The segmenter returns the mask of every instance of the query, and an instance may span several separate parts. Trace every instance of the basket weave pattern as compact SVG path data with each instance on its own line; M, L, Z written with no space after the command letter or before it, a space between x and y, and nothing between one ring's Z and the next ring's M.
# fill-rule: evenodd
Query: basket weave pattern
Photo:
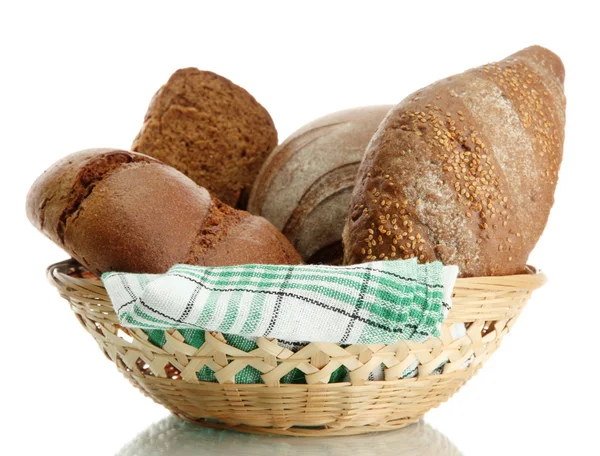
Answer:
M152 344L143 330L121 327L104 288L99 280L77 277L70 273L78 267L73 262L62 262L48 268L49 279L69 302L79 321L96 340L105 354L134 385L180 418L207 426L259 433L305 435L346 435L400 428L417 420L430 409L445 401L469 379L498 347L503 337L513 325L533 290L545 283L545 275L538 273L499 277L459 278L454 290L452 310L443 325L440 336L423 343L400 342L390 345L381 344L340 346L332 343L311 343L295 353L279 345L275 339L258 338L258 348L248 353L228 345L222 334L206 332L205 343L199 348L186 344L178 330L165 332L166 342L162 348ZM264 384L235 384L235 374L249 365L260 371ZM295 368L305 373L306 384L281 384L279 379ZM327 383L331 374L342 364L348 369L350 383ZM451 324L462 321L467 327L467 335L455 341L450 332ZM206 365L213 370L218 383L201 382L196 374ZM419 364L417 378L400 379L401 375L416 360ZM369 374L383 363L385 381L368 381ZM437 375L431 373L446 360L443 372ZM466 369L462 367L472 355L474 359Z

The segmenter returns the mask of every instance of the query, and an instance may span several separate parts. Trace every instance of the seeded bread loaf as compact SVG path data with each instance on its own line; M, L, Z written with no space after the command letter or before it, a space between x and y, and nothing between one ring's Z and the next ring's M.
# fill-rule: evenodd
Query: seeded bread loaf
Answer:
M294 133L272 152L262 168L253 187L248 206L249 212L265 217L288 238L307 263L341 264L343 256L341 237L348 213L350 197L358 168L368 142L387 113L392 106L371 106L342 111L327 115L308 124Z
M156 93L149 106L143 127L133 142L132 150L152 156L182 172L219 199L228 205L244 208L253 182L267 156L277 144L277 132L269 114L247 91L223 77L208 71L201 71L195 68L187 68L176 71L164 86Z
M488 276L520 273L524 270L528 256L545 227L552 204L563 150L565 115L564 68L560 59L547 49L536 46L522 50L499 62L482 66L437 82L408 96L390 112L372 139L360 168L352 198L350 215L344 233L345 263L350 264L374 260L418 257L422 263L437 259L446 264L458 264L462 276Z
M65 250L95 275L112 270L128 272L162 273L177 263L217 266L251 263L296 264L302 261L285 237L265 220L227 206L178 171L150 157L132 152L110 149L91 149L70 155L56 163L36 180L27 196L27 215L32 224Z

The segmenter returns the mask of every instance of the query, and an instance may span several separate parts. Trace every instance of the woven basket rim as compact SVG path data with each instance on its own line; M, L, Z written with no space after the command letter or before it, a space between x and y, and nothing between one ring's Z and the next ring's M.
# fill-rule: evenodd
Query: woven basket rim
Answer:
M544 285L547 281L547 277L542 270L530 265L526 265L526 272L521 274L496 276L459 277L456 281L454 290L461 289L488 289L497 287L518 288L529 290L534 290ZM57 283L55 274L59 274L69 279L76 279L65 272L70 268L75 267L83 270L87 270L79 263L73 259L67 259L52 264L48 266L46 271L48 279L53 283ZM103 282L98 278L77 278L77 281L83 281L99 287L104 288Z
M516 275L458 278L453 289L452 300L452 307L444 323L449 324L475 319L485 319L494 320L493 316L497 316L507 309L503 298L514 293L530 293L547 282L547 276L534 266L527 266L526 273ZM51 284L56 287L61 295L74 293L78 294L82 293L107 294L103 282L97 278L74 277L66 272L70 269L75 268L85 272L85 268L72 258L50 265L47 269L47 277Z

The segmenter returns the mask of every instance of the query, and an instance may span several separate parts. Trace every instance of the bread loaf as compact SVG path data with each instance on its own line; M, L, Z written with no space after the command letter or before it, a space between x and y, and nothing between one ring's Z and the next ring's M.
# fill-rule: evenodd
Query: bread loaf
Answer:
M30 221L40 230L96 275L112 270L128 272L163 273L176 263L212 266L220 266L250 263L296 264L302 261L284 236L263 219L225 205L178 171L150 157L132 152L110 149L91 149L70 155L56 163L36 180L27 196L27 214Z
M306 262L313 263L341 264L343 256L341 237L348 213L348 207L355 177L367 144L391 106L371 106L336 112L311 122L294 133L272 152L262 168L252 190L248 207L251 213L265 217L289 239Z
M562 157L565 123L564 68L560 59L547 49L536 46L518 52L499 62L482 66L437 82L408 96L390 112L372 139L360 168L351 203L351 213L344 232L345 264L376 260L418 257L421 262L440 260L446 264L458 264L462 276L481 276L513 274L523 272L529 254L544 229L552 203Z
M152 156L179 170L228 205L244 208L253 182L267 156L277 144L277 133L270 115L247 91L223 77L208 71L201 71L195 68L187 68L176 71L162 88L156 93L149 106L143 127L133 142L132 150Z

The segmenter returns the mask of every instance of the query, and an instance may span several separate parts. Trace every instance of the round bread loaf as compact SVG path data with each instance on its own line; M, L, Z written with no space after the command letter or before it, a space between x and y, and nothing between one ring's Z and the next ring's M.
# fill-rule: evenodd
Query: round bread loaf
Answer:
M228 205L244 209L252 185L265 159L277 144L277 132L269 114L247 91L223 77L208 71L201 71L195 68L187 68L176 71L154 96L148 109L143 127L133 142L132 150L152 156L180 171Z
M558 56L543 48L535 46L523 50L499 62L482 66L437 82L407 97L389 113L370 143L360 168L352 198L350 216L344 231L345 264L351 264L374 260L418 257L421 263L436 260L460 266L461 276L481 276L515 274L523 271L529 254L544 229L551 208L563 151L565 113L564 68Z
M27 198L27 214L30 222L97 276L106 271L161 273L178 263L212 266L219 266L251 263L296 264L302 261L284 236L263 219L229 207L210 195L207 191L176 170L148 156L126 151L110 149L91 149L70 155L59 161L39 177L31 188Z
M311 263L341 264L343 256L341 237L347 217L351 193L358 168L366 147L378 126L392 106L370 106L341 111L319 118L295 132L273 151L263 166L253 187L248 206L249 212L265 217L290 240L305 261Z

